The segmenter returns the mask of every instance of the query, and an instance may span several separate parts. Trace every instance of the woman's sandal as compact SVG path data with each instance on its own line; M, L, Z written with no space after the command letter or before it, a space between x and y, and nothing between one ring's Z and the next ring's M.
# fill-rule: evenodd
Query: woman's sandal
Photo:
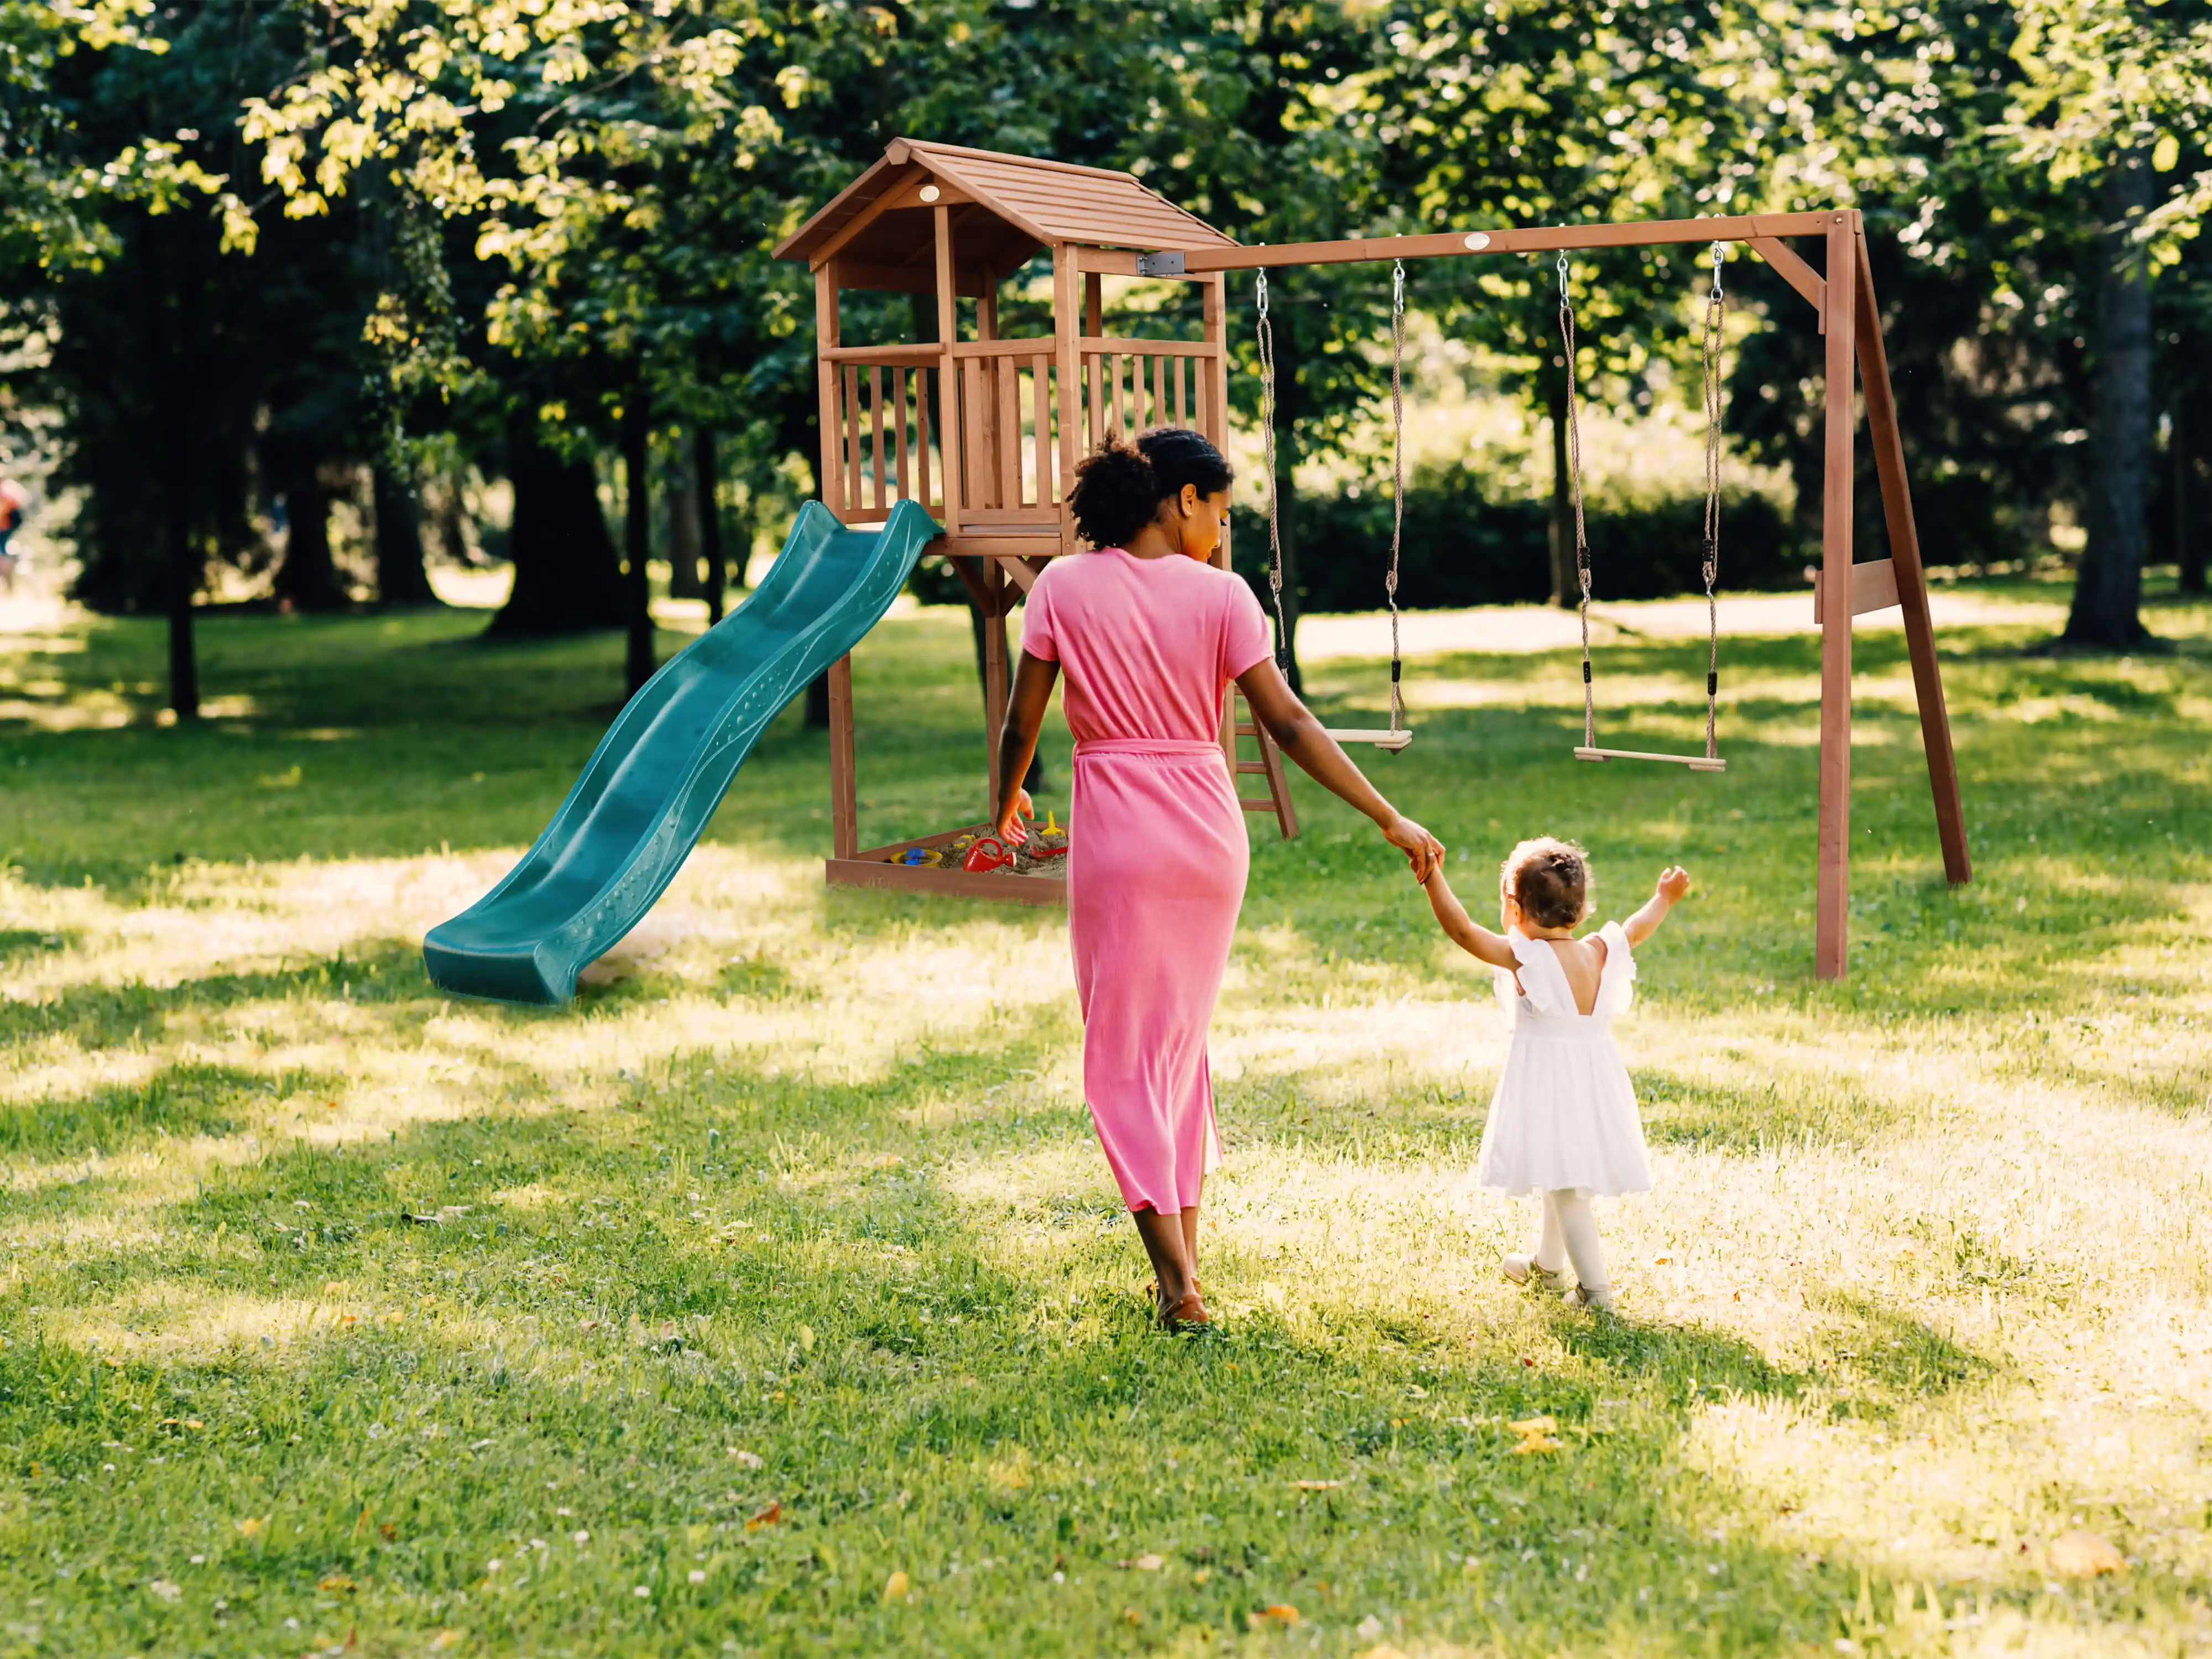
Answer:
M1171 1310L1161 1305L1158 1316L1163 1328L1171 1333L1211 1329L1213 1326L1212 1318L1206 1308L1198 1290L1194 1287L1175 1304Z

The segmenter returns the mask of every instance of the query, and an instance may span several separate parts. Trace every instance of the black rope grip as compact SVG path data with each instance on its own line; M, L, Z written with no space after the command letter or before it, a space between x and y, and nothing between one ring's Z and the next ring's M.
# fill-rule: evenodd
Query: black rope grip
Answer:
M1717 672L1709 672L1707 678L1707 687L1709 697L1716 696L1717 688Z
M1400 684L1401 678L1401 664L1394 660L1391 665L1391 681L1394 685Z
M1591 665L1586 660L1582 666L1582 673L1583 683L1587 686L1592 684Z

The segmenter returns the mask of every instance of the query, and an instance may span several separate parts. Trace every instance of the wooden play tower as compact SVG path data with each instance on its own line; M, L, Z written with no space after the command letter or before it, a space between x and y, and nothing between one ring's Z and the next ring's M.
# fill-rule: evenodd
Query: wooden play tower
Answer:
M776 258L809 262L816 286L823 497L847 525L880 523L900 499L918 501L947 532L931 550L945 554L986 618L986 773L1010 689L1003 619L1052 557L1080 550L1065 497L1077 460L1109 434L1188 424L1226 445L1224 276L1189 276L1202 296L1199 339L1107 336L1103 277L1138 276L1139 251L1165 247L1233 247L1231 240L1126 173L903 139L776 249ZM826 872L832 884L900 887L1032 903L1065 903L1064 881L905 865L908 848L935 849L981 825L864 849L859 830L849 659L830 672L833 850ZM1233 696L1224 723L1224 757L1249 811L1272 813L1286 837L1297 828L1276 750ZM841 294L853 290L912 294L934 301L934 341L847 345L841 325ZM1008 338L999 330L1000 294L1007 279L1046 251L1052 262L1052 332ZM1115 319L1118 327L1143 326L1142 313Z
M987 776L1009 693L1003 618L1050 558L1080 550L1064 498L1077 460L1106 435L1167 423L1193 425L1221 445L1226 438L1225 273L1320 264L1534 253L1657 245L1735 244L1766 262L1817 313L1826 367L1822 553L1814 605L1822 641L1814 970L1825 979L1844 974L1848 925L1853 617L1895 606L1902 612L1946 877L1959 884L1971 877L1960 791L1901 442L1860 214L1851 210L1469 231L1243 247L1125 173L902 139L775 251L778 258L809 262L816 283L823 496L847 525L882 522L897 500L918 501L946 531L939 544L986 618ZM1060 881L907 865L913 848L936 849L981 825L864 850L860 845L849 659L831 669L834 883L910 888L1027 902L1064 902ZM1248 811L1273 813L1285 837L1297 829L1278 753L1232 695L1222 715L1224 763ZM1164 316L1128 310L1108 335L1103 280L1109 276L1191 283L1202 298L1198 339L1148 337L1133 331ZM933 298L934 339L848 346L840 332L840 294L851 289ZM1866 562L1854 557L1855 392L1862 392L1891 556ZM1042 252L1051 257L1051 332L1009 339L999 332L1000 288ZM1818 239L1826 252L1819 271L1791 249L1792 239Z

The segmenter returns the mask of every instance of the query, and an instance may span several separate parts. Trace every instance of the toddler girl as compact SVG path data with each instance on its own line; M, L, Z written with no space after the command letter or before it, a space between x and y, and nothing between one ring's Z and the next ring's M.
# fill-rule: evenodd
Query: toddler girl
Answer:
M1671 866L1660 877L1652 897L1625 923L1608 922L1593 936L1577 940L1572 932L1588 915L1590 884L1586 854L1577 845L1547 837L1522 842L1504 860L1501 872L1503 936L1472 921L1437 866L1425 883L1435 915L1455 943L1498 969L1497 991L1511 1022L1511 1043L1482 1139L1477 1178L1484 1187L1513 1195L1537 1193L1543 1200L1540 1229L1533 1251L1504 1256L1503 1271L1517 1284L1538 1279L1577 1304L1611 1310L1616 1300L1604 1267L1589 1197L1650 1191L1652 1183L1632 1085L1611 1034L1610 1019L1629 1006L1635 969L1632 950L1650 937L1692 884L1684 869Z

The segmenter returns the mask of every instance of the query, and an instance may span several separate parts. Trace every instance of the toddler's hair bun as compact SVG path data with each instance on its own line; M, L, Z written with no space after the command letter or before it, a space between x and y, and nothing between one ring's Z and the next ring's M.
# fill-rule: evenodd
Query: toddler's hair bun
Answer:
M1548 836L1523 841L1515 847L1501 865L1502 891L1515 899L1526 920L1540 927L1573 927L1589 915L1592 884L1586 850L1575 843Z

